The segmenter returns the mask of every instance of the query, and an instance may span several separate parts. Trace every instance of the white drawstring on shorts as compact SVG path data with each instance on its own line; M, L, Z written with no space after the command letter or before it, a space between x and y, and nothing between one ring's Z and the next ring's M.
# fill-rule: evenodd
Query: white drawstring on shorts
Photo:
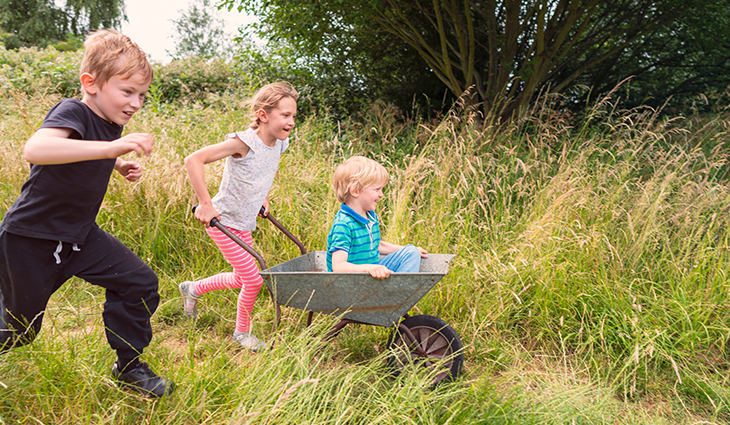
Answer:
M63 244L60 240L59 243L56 248L55 252L53 254L56 260L56 264L60 264L61 262L60 254L63 248ZM78 245L73 243L72 250L77 252L82 250L78 247Z

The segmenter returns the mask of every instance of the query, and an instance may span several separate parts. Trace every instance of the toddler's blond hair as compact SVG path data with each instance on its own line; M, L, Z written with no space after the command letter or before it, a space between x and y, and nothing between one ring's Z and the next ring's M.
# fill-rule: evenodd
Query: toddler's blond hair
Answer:
M371 159L361 156L353 156L338 166L334 174L334 189L337 199L342 203L347 203L351 195L351 190L361 191L371 185L379 183L385 185L389 178L387 170L379 163Z

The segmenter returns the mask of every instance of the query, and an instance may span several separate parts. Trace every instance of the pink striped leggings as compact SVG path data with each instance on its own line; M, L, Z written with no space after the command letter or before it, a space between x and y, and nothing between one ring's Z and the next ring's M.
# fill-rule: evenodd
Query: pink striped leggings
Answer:
M251 315L256 297L263 284L263 280L259 274L259 268L252 256L218 229L214 227L207 227L206 231L216 244L226 260L233 268L233 272L221 273L198 281L195 285L195 294L200 295L213 290L241 288L238 296L237 307L236 332L249 332L251 327ZM250 231L242 231L228 228L247 244L252 247L252 237Z

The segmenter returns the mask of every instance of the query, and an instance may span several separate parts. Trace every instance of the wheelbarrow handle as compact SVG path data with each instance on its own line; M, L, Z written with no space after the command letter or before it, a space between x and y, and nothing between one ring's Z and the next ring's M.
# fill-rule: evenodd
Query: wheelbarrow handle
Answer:
M234 234L215 217L213 217L210 222L210 226L218 229L256 259L260 267L260 270L266 270L267 267L263 258L259 253ZM275 309L276 317L273 325L272 326L272 332L274 332L280 321L281 313L281 309L272 290L267 286L270 296ZM193 214L198 206L194 205L192 209ZM260 212L264 211L263 206Z
M262 206L259 212L260 215L268 220L298 246L302 255L305 255L307 252L302 242L297 239L294 235L279 222L275 219L271 213L265 214L265 208Z
M306 255L307 251L302 242L295 236L277 220L275 218L271 213L266 214L264 206L262 206L259 211L260 215L268 220L283 233L293 242L298 246L302 255ZM215 217L211 219L210 226L220 228L216 223L219 221ZM197 204L192 207L192 212L194 213L197 207ZM262 266L262 261L258 261L261 266L263 271L266 267ZM258 260L259 257L254 256Z
M259 253L233 233L226 227L214 216L210 221L209 225L218 229L231 239L233 241L255 258L259 264L261 270L268 269L263 258ZM198 205L194 205L192 208L192 212L194 213Z

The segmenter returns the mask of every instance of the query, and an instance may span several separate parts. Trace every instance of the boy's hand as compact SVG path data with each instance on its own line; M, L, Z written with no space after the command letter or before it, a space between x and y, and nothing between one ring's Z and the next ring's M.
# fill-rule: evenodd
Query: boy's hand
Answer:
M111 152L110 157L117 157L133 151L137 153L138 156L149 156L152 151L153 145L153 139L152 135L145 133L131 133L110 143L112 152Z
M371 276L378 279L384 279L389 277L391 272L388 268L382 265L373 265L368 271Z
M118 157L115 165L115 169L129 182L134 182L138 180L142 175L142 167L138 163L130 161L126 161L119 158Z
M349 252L339 249L332 252L332 270L339 273L368 272L373 277L379 279L384 279L390 276L391 272L388 268L382 265L374 264L368 264L358 265L347 262Z
M428 251L420 247L416 247L420 253L420 254L422 258L427 258L428 256Z

